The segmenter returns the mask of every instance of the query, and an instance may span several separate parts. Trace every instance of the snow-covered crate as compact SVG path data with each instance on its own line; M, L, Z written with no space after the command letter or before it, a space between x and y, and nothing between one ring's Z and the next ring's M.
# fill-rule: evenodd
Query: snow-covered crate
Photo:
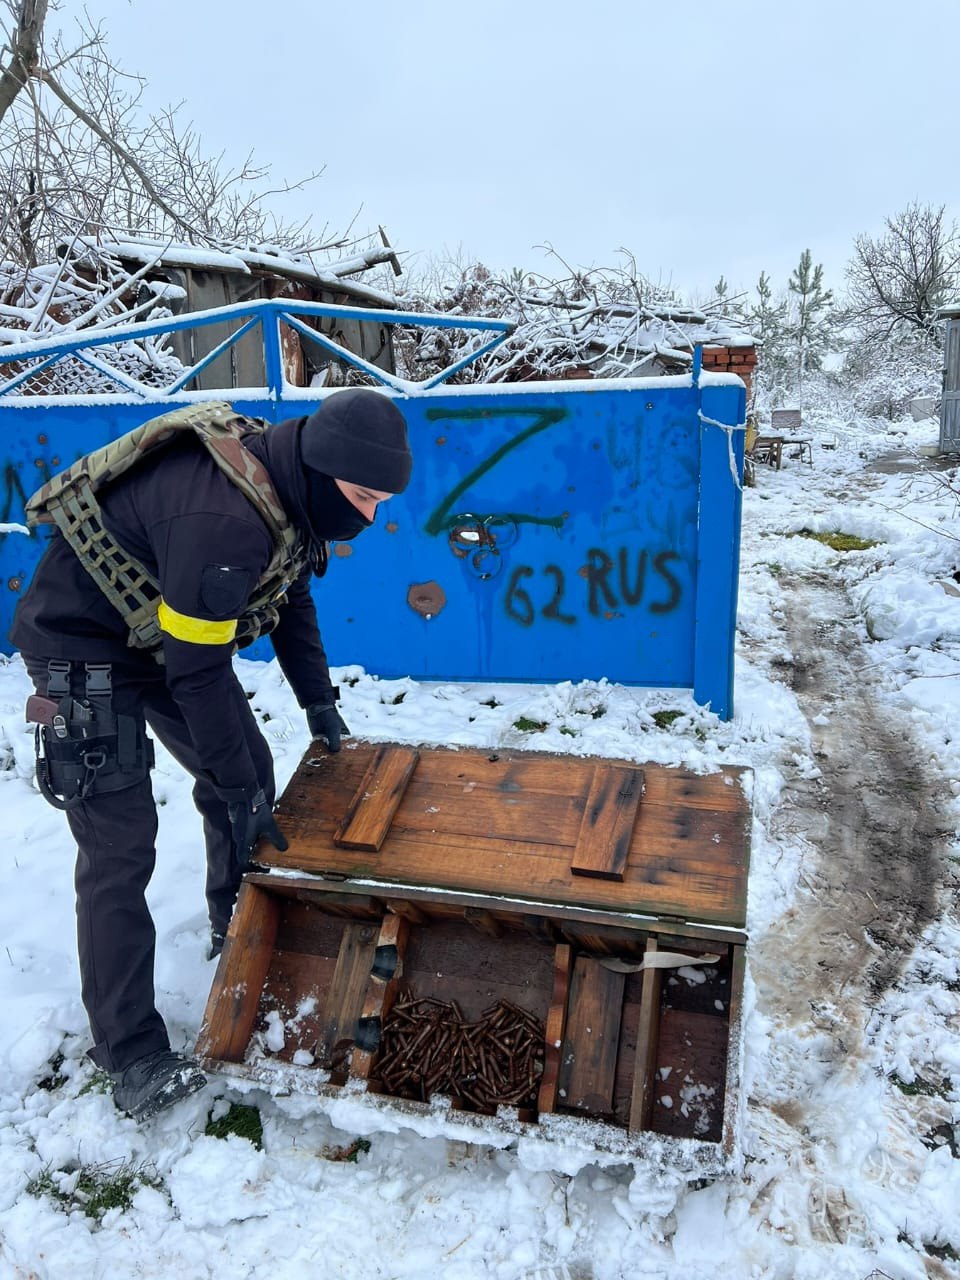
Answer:
M352 741L337 755L307 753L281 799L277 819L290 844L283 854L264 844L256 856L268 869L247 875L213 984L197 1049L207 1067L283 1090L360 1098L371 1105L475 1127L478 1133L576 1134L599 1149L633 1155L671 1147L721 1160L731 1153L736 1099L750 816L743 769L727 768L707 776L658 765L520 751L449 750Z

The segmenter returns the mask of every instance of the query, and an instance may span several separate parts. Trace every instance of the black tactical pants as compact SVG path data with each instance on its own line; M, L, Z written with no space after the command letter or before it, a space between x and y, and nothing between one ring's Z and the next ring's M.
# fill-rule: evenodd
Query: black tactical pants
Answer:
M66 813L78 850L75 879L77 899L78 948L82 995L94 1042L90 1057L106 1071L119 1071L149 1052L169 1047L167 1031L155 1005L154 978L155 929L144 895L155 866L156 810L149 775L126 789L90 797ZM147 657L143 662L113 666L113 711L145 722L168 751L194 777L193 800L202 817L206 849L206 899L212 929L224 934L231 916L242 874L234 852L227 809L200 767L186 723L165 682L163 670ZM249 752L269 803L275 796L272 756L248 706L243 726ZM47 693L47 660L24 654L25 663L39 694Z

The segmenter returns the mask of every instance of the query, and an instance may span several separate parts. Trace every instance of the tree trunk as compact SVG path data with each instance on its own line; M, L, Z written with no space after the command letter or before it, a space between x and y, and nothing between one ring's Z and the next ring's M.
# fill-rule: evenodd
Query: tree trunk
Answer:
M12 54L9 61L0 74L0 122L36 67L41 36L49 0L20 0L16 29L11 35Z

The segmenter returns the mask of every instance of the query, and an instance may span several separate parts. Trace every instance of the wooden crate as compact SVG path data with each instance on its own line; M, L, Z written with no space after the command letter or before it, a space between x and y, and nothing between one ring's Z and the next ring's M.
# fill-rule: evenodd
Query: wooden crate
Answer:
M211 992L196 1051L207 1066L281 1087L335 1096L346 1089L377 1106L448 1115L460 1124L553 1136L575 1127L592 1146L631 1154L677 1140L713 1152L730 1152L735 1099L749 840L749 806L738 769L703 776L663 766L522 752L432 749L352 741L336 756L308 752L282 797L277 819L291 846L283 854L263 845L256 856L269 869L246 876Z

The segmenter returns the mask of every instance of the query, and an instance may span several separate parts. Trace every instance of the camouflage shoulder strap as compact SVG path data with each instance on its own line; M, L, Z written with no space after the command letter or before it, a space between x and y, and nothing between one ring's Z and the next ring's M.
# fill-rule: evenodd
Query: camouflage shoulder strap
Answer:
M280 596L305 563L297 532L290 523L264 466L242 445L242 435L264 430L265 423L241 416L226 401L193 405L163 414L77 461L42 486L25 504L27 525L55 524L105 596L122 616L130 630L129 644L136 648L156 649L162 640L156 614L160 595L159 583L140 562L117 543L104 527L96 491L126 473L150 454L190 431L203 443L213 460L258 510L273 538L274 552L249 604L250 613L268 608Z

